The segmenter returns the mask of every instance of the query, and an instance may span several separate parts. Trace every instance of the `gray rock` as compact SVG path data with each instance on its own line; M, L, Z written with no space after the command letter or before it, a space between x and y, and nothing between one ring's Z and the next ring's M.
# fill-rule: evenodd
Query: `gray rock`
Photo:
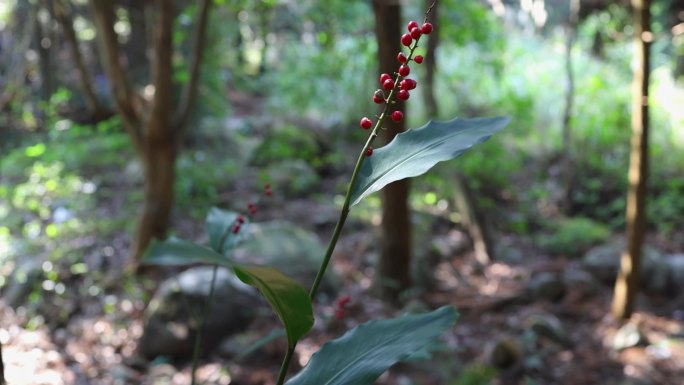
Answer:
M16 310L19 307L25 304L29 296L38 282L43 276L42 261L37 259L28 259L15 268L9 278L3 294L3 299L8 306Z
M556 344L566 348L572 348L574 344L559 319L551 314L546 314L544 315L533 315L527 318L523 323L523 324L527 331L532 332L536 338L544 338Z
M674 254L666 257L666 262L668 266L670 273L670 279L674 288L678 290L684 289L684 254Z
M586 295L595 295L599 290L599 285L592 275L586 271L578 269L570 268L563 271L563 279L566 286L577 290Z
M625 246L624 240L619 240L593 248L586 253L582 260L582 266L599 281L608 285L612 285L616 279L620 264L620 257L624 250ZM643 288L648 292L665 293L668 288L669 276L668 267L665 259L662 254L652 247L646 245L643 249L641 265L640 280Z
M161 284L146 310L143 334L138 344L139 354L146 357L167 356L185 358L191 356L197 331L194 317L198 317L202 312L208 298L213 267L203 266L189 269L177 276L168 279ZM246 330L255 317L260 299L255 289L242 283L228 268L218 268L211 310L204 331L204 352L217 346L226 336Z
M612 344L612 348L618 351L633 347L640 346L644 346L648 344L646 337L638 326L633 324L626 324L618 330L613 338Z
M545 299L552 302L556 302L560 300L564 297L566 291L564 282L561 276L557 274L548 272L543 272L533 276L528 285L528 288L535 298Z
M304 229L290 222L280 221L275 221L256 224L251 224L249 228L250 236L234 250L235 258L242 263L265 265L275 268L293 279L308 290L314 280L325 253L325 247L314 233ZM331 293L337 285L337 281L331 268L329 268L321 285L322 290Z

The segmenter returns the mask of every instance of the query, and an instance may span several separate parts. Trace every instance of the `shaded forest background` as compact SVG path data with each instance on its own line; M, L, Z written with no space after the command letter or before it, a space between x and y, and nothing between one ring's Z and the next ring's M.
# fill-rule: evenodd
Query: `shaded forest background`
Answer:
M341 1L66 1L14 0L0 2L0 341L8 384L187 384L192 323L182 305L163 316L182 326L186 336L154 335L155 303L178 304L171 287L189 276L199 282L179 286L202 302L202 268L144 270L138 260L151 238L172 235L204 242L204 216L213 205L245 213L255 202L254 237L236 253L244 260L274 264L304 282L311 279L334 225L351 169L365 135L357 121L376 112L371 97L380 68L392 68L381 48L394 43L390 24L422 19L427 2ZM419 85L406 107L406 127L419 127L430 119L503 115L513 117L509 127L456 161L445 163L401 188L402 198L388 192L371 196L352 212L316 313L320 321L298 350L300 366L321 343L368 319L452 304L462 313L454 330L415 362L402 363L379 381L384 384L677 384L684 376L684 23L684 1L653 0L650 87L650 159L640 293L630 322L617 321L609 315L620 254L624 251L629 158L634 22L628 1L530 0L512 1L440 0L431 19L437 29L420 49L427 62L411 69ZM285 345L276 335L254 346L278 324L262 305L227 279L222 324L209 332L218 344L201 360L200 377L209 384L271 384ZM348 295L353 299L342 320L335 318L336 299ZM391 199L407 208L404 223L398 215ZM267 182L274 194L263 194Z

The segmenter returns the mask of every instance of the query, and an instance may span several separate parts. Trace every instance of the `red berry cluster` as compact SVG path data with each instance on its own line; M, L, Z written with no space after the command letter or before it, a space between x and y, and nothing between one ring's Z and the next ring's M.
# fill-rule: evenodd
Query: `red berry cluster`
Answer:
M242 215L237 215L236 219L231 228L231 232L234 234L238 234L240 231L242 226L245 222L245 217ZM257 206L254 202L249 201L246 208L249 215L255 215L257 211ZM273 192L270 183L266 182L264 185L264 194L269 197L273 195Z
M418 64L423 63L424 59L422 55L412 56L414 51L418 47L418 42L421 36L430 34L433 30L432 24L428 22L420 25L415 21L410 21L407 26L408 33L401 36L401 43L410 49L408 56L402 52L398 53L397 58L400 65L396 73L396 79L393 79L391 75L386 73L381 74L379 80L381 87L374 92L372 99L376 104L393 103L393 97L403 101L408 100L410 96L410 91L416 88L417 84L416 80L405 78L410 74L411 70L408 64L412 61ZM367 117L363 117L360 121L360 127L366 130L370 129L373 125L373 121ZM403 119L404 115L402 111L396 110L391 113L390 117L392 121L399 122ZM366 151L366 156L371 156L374 150L369 146ZM386 96L385 94L386 90L390 93Z

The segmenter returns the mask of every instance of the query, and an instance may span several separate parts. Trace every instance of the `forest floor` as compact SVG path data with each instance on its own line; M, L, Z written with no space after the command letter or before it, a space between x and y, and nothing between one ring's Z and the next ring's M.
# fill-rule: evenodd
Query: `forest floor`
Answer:
M500 241L525 256L514 261L496 261L483 265L478 263L468 248L430 262L431 280L415 291L403 309L395 309L374 297L370 288L374 257L373 232L355 225L345 231L333 257L333 268L343 282L338 295L350 295L352 299L342 320L335 320L333 304L315 304L316 317L324 321L298 345L296 362L303 364L322 343L367 320L392 316L407 310L430 309L450 304L459 311L460 317L456 324L433 349L431 358L424 361L401 363L380 378L377 384L394 385L535 384L546 385L680 385L684 379L684 297L669 298L641 295L631 324L640 331L640 340L619 351L613 348L616 333L623 326L609 315L612 288L607 286L567 286L563 295L553 300L531 297L525 292L533 275L544 272L561 273L579 270L577 260L546 257L521 236L500 236ZM64 300L52 304L55 309L71 309L66 322L45 319L43 323L31 325L31 314L10 309L0 299L0 340L8 385L58 385L189 384L190 363L164 360L146 361L136 356L136 342L142 332L147 282L132 290L128 285L136 279L122 277L122 267L128 251L129 234L121 229L108 239L90 239L84 247L94 249L113 247L107 269L100 277L104 282L101 295L93 295L86 290L76 290ZM238 362L227 360L213 353L201 360L198 375L201 384L272 385L285 347L282 341L276 341ZM263 217L302 218L301 209L312 205L305 197L299 201L264 209ZM433 237L459 242L468 237L457 225L439 226ZM121 209L114 196L100 202L97 215L105 217ZM253 333L266 335L277 326L277 319L258 319L253 326ZM181 233L191 239L199 237L197 226L189 225ZM74 287L83 288L89 284L83 276L74 276ZM194 220L190 218L175 218L174 227ZM328 234L321 231L322 242L326 242ZM544 331L544 325L550 325L552 331Z

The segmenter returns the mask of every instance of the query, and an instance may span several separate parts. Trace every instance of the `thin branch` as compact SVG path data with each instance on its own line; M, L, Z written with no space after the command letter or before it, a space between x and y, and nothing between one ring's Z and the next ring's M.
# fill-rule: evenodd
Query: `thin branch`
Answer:
M142 147L143 139L143 135L138 124L140 119L135 110L134 98L137 96L132 92L120 61L120 54L118 44L118 37L114 29L115 14L112 1L108 0L91 0L90 2L92 9L97 30L100 53L110 86L112 90L118 111L124 127L132 137L135 146L139 151Z
M174 127L176 131L177 138L180 138L189 117L191 108L196 97L199 80L199 73L202 61L202 57L206 44L206 35L210 5L212 4L212 0L202 0L199 6L199 16L195 27L193 49L189 71L190 77L183 90L177 111L177 113L174 117Z
M64 36L69 45L74 64L78 74L87 107L90 114L94 116L104 109L103 108L96 95L86 67L84 63L83 56L79 47L78 42L74 28L72 19L65 9L65 5L62 0L58 0L53 3L55 15L62 28Z

